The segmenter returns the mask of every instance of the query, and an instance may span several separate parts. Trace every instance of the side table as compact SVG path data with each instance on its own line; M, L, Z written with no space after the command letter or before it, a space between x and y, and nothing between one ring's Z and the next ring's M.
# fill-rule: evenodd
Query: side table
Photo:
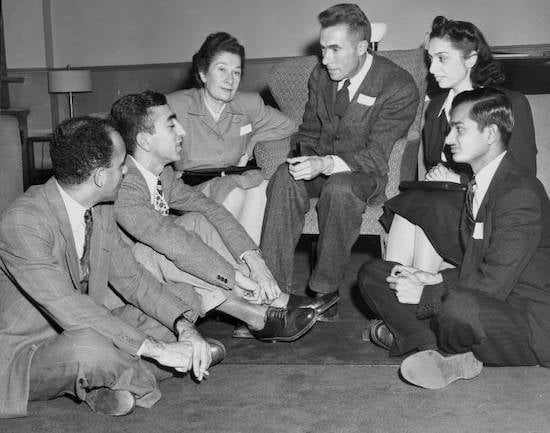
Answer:
M43 161L39 168L36 166L35 157L35 146L40 145L42 148L46 143L49 147L52 141L52 134L45 134L47 135L33 136L28 137L27 142L27 155L25 156L27 161L28 173L27 178L29 183L24 186L26 190L31 185L43 183L52 175L52 171L51 167L44 167Z

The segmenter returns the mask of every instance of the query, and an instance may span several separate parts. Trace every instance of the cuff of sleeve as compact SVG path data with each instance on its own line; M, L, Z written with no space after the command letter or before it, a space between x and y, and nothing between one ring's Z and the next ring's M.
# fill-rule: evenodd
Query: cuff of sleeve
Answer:
M446 290L445 282L439 284L433 285L428 285L424 287L422 294L416 313L417 318L421 320L428 318L438 313L440 309L442 301L442 298Z

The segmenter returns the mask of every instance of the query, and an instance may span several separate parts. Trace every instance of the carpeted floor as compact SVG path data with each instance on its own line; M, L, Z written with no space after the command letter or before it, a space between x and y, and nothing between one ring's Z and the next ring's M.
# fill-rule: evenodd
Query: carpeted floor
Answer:
M198 385L188 377L161 382L163 397L151 410L138 409L131 415L120 418L103 417L90 412L85 404L78 404L66 397L47 402L30 402L28 418L0 420L0 432L79 432L226 432L247 433L294 432L298 433L399 432L421 433L440 432L550 432L550 370L538 367L524 368L485 368L477 379L460 381L442 390L430 391L408 385L398 378L399 359L388 358L387 352L361 340L361 332L367 321L355 284L355 277L360 264L368 257L368 253L355 251L339 301L342 321L333 324L319 323L302 339L293 343L263 343L252 340L231 339L232 326L222 321L208 320L199 326L204 335L220 339L226 346L229 354L223 363L211 369L209 379ZM302 250L297 256L296 286L304 288L309 274L307 257Z

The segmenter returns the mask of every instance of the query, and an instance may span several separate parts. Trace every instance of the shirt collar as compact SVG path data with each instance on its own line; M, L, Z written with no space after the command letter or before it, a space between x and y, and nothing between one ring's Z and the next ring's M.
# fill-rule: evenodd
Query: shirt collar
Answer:
M450 121L450 111L455 94L454 90L450 89L444 102L439 112L437 117L440 117L443 112L444 112L448 121Z
M476 215L493 178L502 160L507 153L508 152L504 151L480 170L479 172L475 174L476 188L474 196L474 215Z
M148 187L150 194L152 200L155 195L158 181L159 177L156 176L147 169L142 165L132 156L128 154L128 157L132 159L137 168L144 178Z
M353 77L344 79L338 82L337 90L340 90L343 86L346 79L349 79L350 83L348 89L350 101L352 100L359 87L365 78L371 67L373 62L373 55L367 52L365 61L359 71Z
M84 245L85 229L84 215L87 209L74 199L61 187L57 181L56 183L67 212L75 246L78 257L82 257Z

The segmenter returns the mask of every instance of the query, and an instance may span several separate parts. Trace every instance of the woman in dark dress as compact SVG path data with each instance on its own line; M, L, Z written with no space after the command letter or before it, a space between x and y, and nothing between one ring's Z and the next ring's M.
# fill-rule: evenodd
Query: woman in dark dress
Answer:
M483 35L473 23L449 20L439 15L434 19L426 48L431 62L430 71L440 88L448 91L433 98L426 111L423 133L424 156L427 172L425 181L444 181L466 184L472 175L468 165L454 163L450 152L445 148L444 141L450 129L448 122L450 106L454 97L461 92L478 87L495 86L504 81L504 76L494 59ZM386 259L412 266L434 273L448 265L458 265L462 259L462 249L460 244L458 227L465 191L436 190L432 191L416 189L404 192L385 203L385 213L381 220L387 229L390 224ZM533 122L529 104L525 96L517 92L499 88L511 99L515 124L508 150L531 174L536 174L536 148Z

